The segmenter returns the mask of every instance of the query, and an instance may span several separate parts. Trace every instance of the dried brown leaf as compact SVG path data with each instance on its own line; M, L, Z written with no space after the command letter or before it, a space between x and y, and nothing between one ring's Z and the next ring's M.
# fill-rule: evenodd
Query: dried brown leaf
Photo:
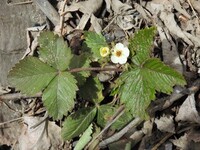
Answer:
M180 137L180 138L175 140L171 140L173 144L182 150L187 150L188 145L187 147L188 143L187 134L184 134L184 135Z
M173 116L162 116L161 118L157 119L155 119L155 123L156 123L158 129L163 132L175 133L175 127L173 119Z
M57 149L58 147L58 146L62 144L61 135L61 129L53 122L48 122L48 126L45 125L47 125L45 121L39 125L35 128L32 129L31 127L33 126L42 120L43 120L43 118L35 117L31 117L25 116L24 119L24 128L23 126L22 132L18 140L19 142L19 149L22 150L45 150L50 148L51 147L53 149ZM47 129L49 130L46 130Z
M191 94L191 96L190 94L181 106L175 119L177 121L188 121L198 123L200 123L200 117L196 108L196 104L194 94Z

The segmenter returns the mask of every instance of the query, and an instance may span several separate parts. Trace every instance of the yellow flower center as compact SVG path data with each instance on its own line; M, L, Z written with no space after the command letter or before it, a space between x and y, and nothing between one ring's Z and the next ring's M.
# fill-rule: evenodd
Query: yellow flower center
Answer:
M102 47L100 50L100 54L102 57L106 57L110 52L109 53L109 48L107 47Z
M116 52L116 56L119 57L122 55L122 51L121 50L117 50Z

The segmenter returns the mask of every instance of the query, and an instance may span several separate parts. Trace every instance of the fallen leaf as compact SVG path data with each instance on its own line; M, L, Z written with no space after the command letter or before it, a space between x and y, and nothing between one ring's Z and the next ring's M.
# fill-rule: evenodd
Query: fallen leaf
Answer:
M45 150L50 148L52 149L56 149L62 144L61 135L61 129L53 122L48 122L48 127L46 122L47 121L45 121L36 127L34 128L30 128L33 126L42 120L43 120L43 118L35 117L24 116L24 126L22 130L21 134L18 140L19 144L19 149L22 150Z
M191 94L191 96L190 94L181 106L175 119L177 121L188 121L198 123L200 123L200 118L198 112L196 108L196 104L194 94Z
M162 116L161 118L157 119L155 119L155 123L156 123L158 129L163 132L175 133L175 127L173 119L173 116L171 115L169 116Z
M180 138L175 140L171 140L172 143L176 146L182 150L187 150L188 145L187 147L188 143L187 134L184 134L184 135L180 137Z

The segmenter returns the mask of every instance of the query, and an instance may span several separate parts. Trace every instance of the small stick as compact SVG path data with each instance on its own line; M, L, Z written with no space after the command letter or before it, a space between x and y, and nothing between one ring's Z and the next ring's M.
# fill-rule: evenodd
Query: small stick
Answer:
M7 5L13 6L16 5L21 5L34 3L31 1L20 2L12 3L12 1L8 0L6 1Z
M41 93L39 93L34 96L28 96L24 94L18 93L14 93L10 94L0 95L0 101L8 100L12 100L24 98L30 98L41 97Z
M116 14L113 18L108 24L102 31L105 31L114 21L117 17L117 16Z
M104 147L109 144L118 140L126 133L133 127L137 125L142 122L142 119L138 118L136 118L133 120L125 127L120 131L112 136L108 138L101 142L100 142L99 146L102 147Z
M64 12L65 6L67 2L67 0L65 0L61 9L60 15L60 31L61 35L63 35L63 28L64 20L64 16L62 15L61 14Z
M34 125L30 127L30 129L34 129L35 128L41 124L45 121L46 121L46 120L48 117L48 112L46 111L44 116L43 119Z
M85 149L88 149L91 144L100 136L115 122L118 120L121 115L125 112L124 109L124 105L122 105L122 107L121 105L113 116L112 118L114 119L110 121L112 122L107 123L107 124L103 130L96 136L94 137L90 143L89 142Z
M194 85L189 88L182 91L181 92L171 96L169 100L167 100L163 106L162 110L163 109L165 109L172 105L175 101L179 99L188 93L193 93L197 92L200 88L200 79L197 79L194 83Z
M5 122L0 123L0 126L2 126L6 124L12 123L13 122L18 121L23 119L23 117L18 117L20 118L16 118Z
M151 150L158 150L159 146L163 144L166 140L174 134L175 133L169 133L162 139L160 140L162 141L158 141L160 142L156 144Z
M171 106L174 102L178 100L182 97L188 94L194 93L198 91L200 88L200 79L196 79L198 80L194 81L193 85L190 87L181 91L178 93L173 94L166 99L164 97L164 101L163 102L163 98L155 100L157 101L155 102L161 102L150 110L150 114L154 114L157 111L165 109Z
M190 0L187 0L189 5L190 5L191 8L196 18L197 16L198 20L199 18L192 5Z

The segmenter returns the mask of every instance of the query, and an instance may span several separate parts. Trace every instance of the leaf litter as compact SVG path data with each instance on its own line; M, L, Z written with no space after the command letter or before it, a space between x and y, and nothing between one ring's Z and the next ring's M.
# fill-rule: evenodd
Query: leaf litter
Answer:
M69 37L72 38L76 36L75 31L89 30L98 33L103 33L112 41L128 43L128 37L132 36L137 31L145 27L157 26L157 34L154 40L154 50L153 55L162 59L168 65L180 72L184 75L188 83L185 90L180 91L171 97L176 97L180 92L182 96L174 98L176 102L154 112L150 119L145 121L134 129L130 129L122 138L124 149L129 142L128 138L131 139L133 149L166 149L167 145L171 145L170 149L198 149L199 143L199 125L200 121L199 110L199 104L200 96L199 92L200 84L199 80L200 68L200 27L199 23L200 11L200 1L190 0L154 0L150 1L110 0L99 0L77 1L73 0L69 1L60 1L55 5L51 4L46 6L52 6L54 14L59 9L56 16L47 15L46 13L51 14L52 9L46 10L42 9L41 5L35 0L36 3L46 15L53 23L55 27L60 27L59 17L63 16L63 33L55 28L54 32L66 37L70 41ZM44 122L34 129L28 128L32 125L41 120L41 116L39 115L36 117L28 117L24 116L24 127L20 129L22 132L21 136L15 135L18 142L19 149L30 149L33 145L35 149L47 149L52 145L52 149L59 149L55 146L61 144L60 133L60 125L49 120L50 125L46 128ZM32 41L32 35L28 34L28 47L25 55L33 55L37 50L37 37L42 30L52 28L52 25L47 22L37 30L31 29L34 34ZM167 100L169 98L158 93L156 103L151 107L155 108ZM117 141L107 146L116 148L116 145L122 141ZM34 108L42 107L41 103L34 103ZM25 102L23 107L30 108L30 103ZM11 138L8 144L17 142ZM81 36L79 36L79 42L82 42ZM65 5L63 12L61 6ZM110 77L101 80L109 80ZM192 89L188 93L187 88ZM37 110L31 110L36 114ZM23 100L28 102L28 99ZM73 51L73 44L71 46ZM48 137L46 130L48 130ZM112 132L108 134L114 134ZM30 136L35 138L30 138Z

